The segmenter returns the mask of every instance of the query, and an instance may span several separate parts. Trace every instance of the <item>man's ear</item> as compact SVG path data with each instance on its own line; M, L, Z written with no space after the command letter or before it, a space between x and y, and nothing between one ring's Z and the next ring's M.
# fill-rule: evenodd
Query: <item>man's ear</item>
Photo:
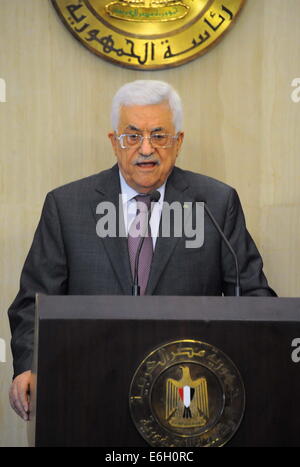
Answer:
M115 153L116 153L116 146L117 142L115 137L115 133L112 131L108 133L108 137L110 140Z
M184 138L184 132L179 132L177 142L177 153L176 157L178 157Z
M112 131L108 133L108 137L111 141L113 145L113 141L112 140L116 141L115 140L115 133Z

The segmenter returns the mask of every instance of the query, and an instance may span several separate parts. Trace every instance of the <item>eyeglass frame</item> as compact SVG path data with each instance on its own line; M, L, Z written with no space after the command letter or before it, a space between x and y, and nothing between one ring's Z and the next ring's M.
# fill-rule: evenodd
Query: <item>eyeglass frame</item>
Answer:
M172 140L178 139L179 135L179 133L175 134L177 135L172 135L168 133L163 134L157 133L155 133L149 136L145 136L137 133L126 133L119 135L115 134L116 139L118 139L121 149L128 149L136 147L137 148L141 147L143 143L144 139L149 139L150 143L151 144L153 148L159 148L163 149L172 147L174 143L170 144L166 146L154 146L151 140L151 138L155 135L167 136L171 138L172 138ZM125 136L134 136L132 135L141 137L140 138L140 143L135 146L136 145L130 146L124 146L124 144L122 144L122 141Z

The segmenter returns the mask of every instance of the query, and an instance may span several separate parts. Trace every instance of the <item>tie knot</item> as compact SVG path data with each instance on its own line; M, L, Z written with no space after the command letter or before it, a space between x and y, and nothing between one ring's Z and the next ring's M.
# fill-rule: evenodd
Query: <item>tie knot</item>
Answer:
M151 199L151 195L138 195L136 196L135 197L135 198L138 204L139 203L144 203L147 207L148 208L150 207Z

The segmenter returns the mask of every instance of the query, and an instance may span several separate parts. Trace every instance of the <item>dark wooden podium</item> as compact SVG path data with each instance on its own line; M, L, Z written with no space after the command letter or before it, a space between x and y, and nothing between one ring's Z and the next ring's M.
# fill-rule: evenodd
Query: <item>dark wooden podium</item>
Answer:
M28 433L30 445L39 446L66 446L147 447L147 443L141 436L134 425L129 410L129 389L132 378L141 361L154 349L165 343L180 339L195 339L215 346L227 355L238 368L244 383L246 398L245 410L241 425L226 446L300 446L300 399L299 395L300 379L300 351L296 351L300 343L300 298L169 297L161 296L130 297L120 296L53 296L37 295L37 304L34 368L34 389L32 395L32 410Z

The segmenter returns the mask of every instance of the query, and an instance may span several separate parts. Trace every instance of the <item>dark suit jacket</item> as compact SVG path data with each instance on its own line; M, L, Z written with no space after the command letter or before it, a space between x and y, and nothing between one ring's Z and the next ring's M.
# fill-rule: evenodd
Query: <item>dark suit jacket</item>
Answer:
M35 294L38 292L47 294L96 295L101 294L110 295L121 294L130 295L132 279L126 238L99 238L96 233L96 224L99 217L96 213L96 206L103 201L111 201L117 206L120 189L118 168L116 164L113 168L55 189L47 195L39 224L22 272L20 290L9 311L12 334L12 348L14 359L15 376L30 368L32 361ZM205 233L203 246L199 248L185 248L185 237L158 238L155 250L146 294L158 295L233 295L235 279L235 271L233 259L227 248L209 219L205 217ZM241 284L243 295L276 295L268 285L262 270L262 261L258 251L246 228L243 212L236 191L227 185L206 176L175 168L167 181L164 201L170 202L179 201L180 203L205 200L238 255L241 277Z

